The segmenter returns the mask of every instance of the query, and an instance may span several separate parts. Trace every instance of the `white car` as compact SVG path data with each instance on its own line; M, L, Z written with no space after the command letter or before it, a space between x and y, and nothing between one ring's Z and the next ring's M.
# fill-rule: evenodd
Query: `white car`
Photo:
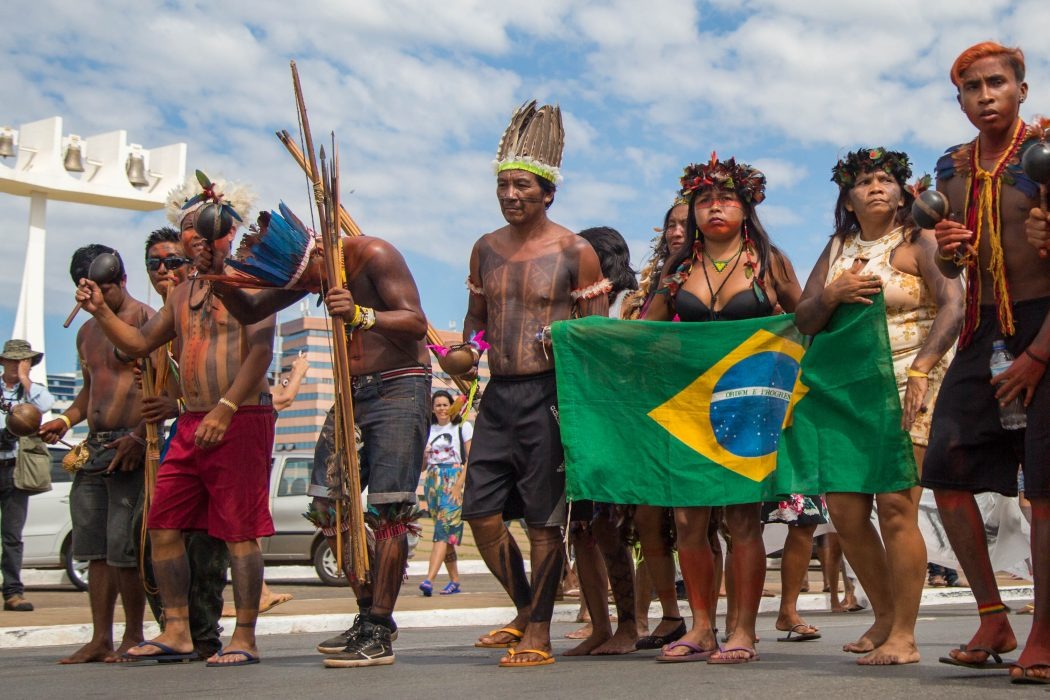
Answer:
M87 590L87 562L74 560L71 551L71 518L69 508L69 496L72 484L72 475L62 468L61 462L68 449L51 447L52 458L52 491L32 495L29 500L27 519L23 531L23 569L64 569L71 583L80 590Z
M273 458L270 485L270 506L276 532L274 536L263 539L261 544L264 561L269 564L312 564L322 582L328 585L344 586L348 583L336 564L335 557L320 531L304 518L312 498L306 494L313 462L313 452L276 452ZM67 450L52 448L52 491L31 496L23 538L24 548L23 569L64 569L69 580L80 590L87 590L87 562L74 560L71 551L71 518L69 510L69 496L73 477L61 467L61 460Z

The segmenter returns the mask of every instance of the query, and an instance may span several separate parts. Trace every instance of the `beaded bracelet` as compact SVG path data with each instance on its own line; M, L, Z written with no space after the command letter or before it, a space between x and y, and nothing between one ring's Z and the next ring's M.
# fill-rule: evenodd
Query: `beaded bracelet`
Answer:
M237 404L236 404L225 397L221 397L218 401L219 404L226 406L235 412L238 410Z

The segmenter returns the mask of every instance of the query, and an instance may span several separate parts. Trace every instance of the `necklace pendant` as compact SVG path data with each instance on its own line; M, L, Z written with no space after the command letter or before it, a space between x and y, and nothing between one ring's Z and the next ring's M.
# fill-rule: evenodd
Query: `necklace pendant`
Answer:
M718 260L711 260L716 272L722 273L728 265L729 261L728 260L724 261Z

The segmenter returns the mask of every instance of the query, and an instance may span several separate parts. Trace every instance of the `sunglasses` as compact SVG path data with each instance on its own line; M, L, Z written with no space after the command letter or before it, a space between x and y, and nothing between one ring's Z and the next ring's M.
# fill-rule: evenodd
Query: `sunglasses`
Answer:
M172 271L192 262L190 259L176 256L171 256L164 258L146 258L146 266L149 271L158 271L163 264L165 270Z

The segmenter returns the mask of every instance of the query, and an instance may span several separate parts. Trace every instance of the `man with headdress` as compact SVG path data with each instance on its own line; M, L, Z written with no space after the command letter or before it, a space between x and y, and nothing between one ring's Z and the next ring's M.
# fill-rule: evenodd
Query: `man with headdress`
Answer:
M355 594L359 611L351 628L317 645L327 667L348 668L394 664L392 643L398 635L393 613L403 580L408 554L407 532L414 528L416 490L429 428L431 375L429 354L424 339L428 328L416 285L402 255L390 243L371 236L343 237L341 245L347 288L327 290L324 298L331 316L347 327L354 423L361 433L359 455L361 487L368 489L369 560L372 568L366 581L355 577L351 563L348 508L341 509L342 521L336 518L335 501L358 496L344 492L340 470L346 463L345 454L335 451L335 408L330 411L317 442L309 494L314 497L307 518L323 531L333 552L337 550L337 533L341 533L344 571ZM313 236L283 204L280 211L260 216L260 226L238 251L225 282L214 281L214 289L235 316L246 322L289 306L310 293L323 292ZM275 256L269 236L279 236L293 248ZM279 287L250 293L237 287ZM196 264L209 266L207 250Z
M23 549L22 534L27 515L30 492L17 488L14 477L18 448L18 438L4 427L0 431L0 533L2 537L2 557L0 563L3 579L3 609L9 611L33 611L33 605L23 597L24 589L20 576ZM30 368L38 364L44 356L42 352L34 351L27 340L13 339L5 342L0 358L3 369L2 397L4 401L13 404L30 403L44 414L53 406L54 398L44 385L35 383L30 378Z
M264 567L257 539L275 533L268 504L274 417L267 375L272 356L275 319L271 315L254 324L241 326L227 311L207 280L193 279L172 289L162 310L139 330L122 322L102 304L98 286L83 279L76 298L97 320L108 337L125 353L138 358L177 338L184 413L159 471L153 503L147 522L151 537L153 567L165 611L165 627L161 635L128 651L128 659L181 659L195 656L188 619L189 573L183 531L202 530L226 542L229 551L237 613L236 627L227 648L208 659L208 666L247 665L260 661L254 632ZM239 222L252 208L246 190L220 181L211 182L202 176L183 209L195 209L180 226L185 234L190 228L207 240L201 247L210 251L217 272L228 253ZM201 228L201 221L224 223L209 227L209 236Z
M190 591L188 599L188 618L195 651L200 659L207 659L221 650L220 619L224 603L223 596L229 565L229 552L224 542L201 530L185 533L186 554L190 569ZM192 227L192 218L176 206L168 206L168 219L184 231L165 226L150 233L145 242L145 264L151 284L164 301L175 288L187 281L193 260L184 253L194 240L204 242ZM179 352L173 341L166 347L155 368L161 390L156 396L143 398L143 419L159 424L174 418L168 438L160 452L160 460L164 459L167 445L177 432L179 415L184 407L179 380L178 358ZM147 599L158 621L164 625L163 605L157 592L149 555L147 559ZM177 198L181 204L188 196L181 193ZM185 193L181 186L176 192Z
M86 419L90 430L86 442L90 456L74 476L70 497L73 557L89 561L89 594L93 626L93 639L60 663L114 661L141 639L145 601L138 575L138 534L132 526L143 489L145 430L141 413L141 390L135 376L135 362L109 343L98 323L89 319L77 333L76 345L83 375L83 387L65 413L41 426L40 433L45 441L54 444L74 425ZM154 315L153 310L127 293L124 266L117 254L118 270L114 280L97 286L99 305L133 329L144 324ZM79 248L72 257L70 273L75 284L88 275L88 270L97 256L117 253L112 249L98 244ZM125 631L120 646L114 651L112 634L114 607L119 592L125 616Z
M552 664L549 630L555 596L564 564L562 529L565 523L565 475L558 420L554 365L544 330L553 322L578 316L607 315L610 284L602 275L599 259L587 241L549 220L546 212L555 199L564 135L559 108L547 105L537 108L535 100L520 107L498 146L496 194L507 225L478 239L473 248L470 260L468 309L464 324L464 339L484 330L491 347L488 360L491 376L477 421L463 502L463 519L470 523L477 545L487 565L511 597L518 614L508 626L481 637L475 646L505 649L517 644L499 663L506 668ZM503 521L524 517L531 546L532 582L526 578L521 554Z
M1023 52L988 41L967 49L955 60L950 73L961 108L979 133L972 142L951 148L937 164L937 189L948 196L952 217L937 224L938 264L945 276L954 277L967 270L966 310L958 353L948 369L934 413L921 485L933 488L947 535L972 587L980 615L980 628L963 648L950 651L945 662L975 668L999 668L999 654L1013 650L1017 644L991 567L982 519L972 494L989 491L1016 496L1018 464L1023 466L1026 495L1032 503L1032 557L1036 586L1034 623L1025 648L1010 674L1019 682L1050 682L1050 519L1050 377L1045 370L1050 357L1050 260L1037 256L1025 239L1024 221L1035 205L1039 187L1020 168L1021 155L1037 140L1018 114L1027 94ZM1027 429L1006 430L999 421L999 407L1021 397L1027 413ZM993 341L1002 338L1015 358L1008 370L988 381Z

